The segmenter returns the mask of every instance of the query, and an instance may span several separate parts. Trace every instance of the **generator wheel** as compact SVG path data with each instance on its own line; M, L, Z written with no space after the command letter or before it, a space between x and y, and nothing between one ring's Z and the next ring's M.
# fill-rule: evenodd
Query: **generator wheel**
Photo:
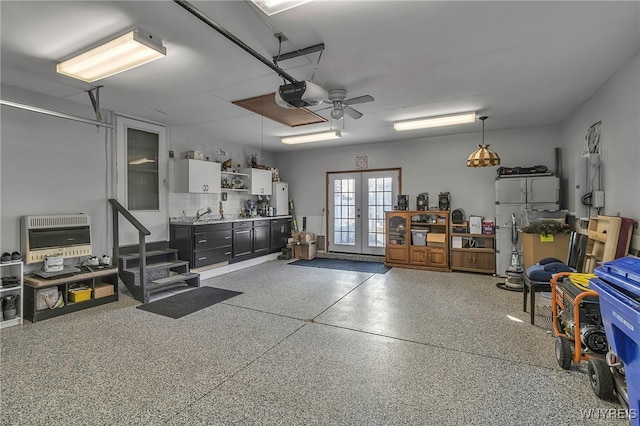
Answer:
M593 358L588 361L588 375L591 387L595 395L604 400L615 401L616 399L614 391L614 380L610 368L604 360L597 358Z
M564 337L557 337L556 340L555 347L556 357L558 364L562 369L569 370L571 366L572 362L572 350L573 346L572 342L568 339Z

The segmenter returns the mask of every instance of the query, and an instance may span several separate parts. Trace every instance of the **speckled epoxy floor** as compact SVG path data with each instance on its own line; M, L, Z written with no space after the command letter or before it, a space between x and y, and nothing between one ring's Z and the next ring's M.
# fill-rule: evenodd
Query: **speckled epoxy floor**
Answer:
M494 277L472 274L427 272L395 268L383 275L291 266L283 261L275 261L203 281L204 285L245 292L238 296L177 320L135 309L138 303L123 292L118 302L40 322L2 329L0 407L2 425L102 425L323 424L498 424L628 424L624 419L586 419L580 410L620 408L618 404L601 401L591 393L583 364L565 372L556 365L553 339L542 325L529 325L528 314L521 311L522 294L496 289Z

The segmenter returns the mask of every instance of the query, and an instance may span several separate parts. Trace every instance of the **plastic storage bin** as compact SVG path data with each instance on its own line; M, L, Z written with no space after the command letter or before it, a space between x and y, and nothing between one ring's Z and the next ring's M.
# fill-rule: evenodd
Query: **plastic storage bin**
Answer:
M625 290L630 292L640 297L640 258L626 257L604 263L599 267L594 269L594 273L603 280L621 287Z
M71 302L80 302L89 300L91 296L92 290L89 288L85 289L77 290L69 290L69 298Z
M591 278L590 287L598 293L600 298L600 307L606 335L612 352L624 363L631 421L632 425L640 425L640 303L636 299L640 299L640 294L635 294L604 281L599 278Z
M412 229L411 231L412 237L412 245L424 246L426 245L426 241L427 231L423 230L416 230Z

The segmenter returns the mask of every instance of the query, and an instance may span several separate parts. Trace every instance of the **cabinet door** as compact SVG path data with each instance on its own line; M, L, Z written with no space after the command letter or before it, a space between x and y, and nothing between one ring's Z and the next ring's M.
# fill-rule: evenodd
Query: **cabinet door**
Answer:
M253 253L260 255L265 254L269 251L269 242L270 244L269 235L269 227L267 226L254 227Z
M491 253L483 253L479 252L477 253L473 253L474 265L475 268L481 270L485 272L494 273L495 271L495 254Z
M240 172L245 173L249 176L248 180L249 192L252 195L272 195L272 174L270 170L266 170L251 168L243 169Z
M174 191L184 193L184 192L195 193L220 193L220 163L198 160L184 159L176 161L175 168L175 174Z
M437 267L441 267L445 268L448 267L447 262L447 257L446 253L444 249L439 249L429 248L428 261L428 266Z
M559 200L559 178L552 176L542 176L538 177L531 177L527 178L527 203L557 203Z
M252 253L252 237L253 229L242 229L240 230L233 230L233 257L235 261L235 259L251 255Z
M526 182L526 178L501 178L496 180L496 201L499 203L526 203L526 193L527 189Z
M410 249L410 263L413 265L428 266L429 263L428 258L428 254L429 250L425 247L419 246L412 246Z
M467 251L462 251L452 250L450 259L452 268L472 268L472 258L471 254Z

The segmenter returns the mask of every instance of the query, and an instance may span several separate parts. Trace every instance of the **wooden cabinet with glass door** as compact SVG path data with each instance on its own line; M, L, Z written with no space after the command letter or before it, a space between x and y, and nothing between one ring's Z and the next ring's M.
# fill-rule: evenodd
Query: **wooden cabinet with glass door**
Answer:
M449 211L392 211L387 213L387 240L385 265L418 269L424 269L444 271L449 271L448 245L449 235Z
M405 212L389 211L384 213L386 214L386 237L385 260L385 265L390 266L404 265L408 264L409 259L408 242L408 217Z

